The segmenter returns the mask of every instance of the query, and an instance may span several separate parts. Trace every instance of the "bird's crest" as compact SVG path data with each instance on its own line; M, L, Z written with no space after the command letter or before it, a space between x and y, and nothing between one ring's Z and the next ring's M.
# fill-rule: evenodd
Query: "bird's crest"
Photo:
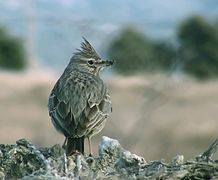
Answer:
M100 59L99 55L97 54L95 50L88 41L89 40L86 40L83 36L83 40L85 40L81 43L81 47L80 48L82 49L77 49L77 52L73 54L75 55L78 56L86 57L84 58L89 58Z

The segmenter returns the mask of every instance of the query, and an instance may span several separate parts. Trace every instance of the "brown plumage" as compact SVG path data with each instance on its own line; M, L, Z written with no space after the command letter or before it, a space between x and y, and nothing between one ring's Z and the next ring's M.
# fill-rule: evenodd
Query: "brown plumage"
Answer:
M49 114L51 118L53 124L57 130L63 134L66 138L66 154L70 155L76 152L84 153L84 139L88 138L90 154L92 154L90 138L101 131L105 124L106 120L112 109L111 100L103 81L99 76L99 72L105 67L112 65L114 61L103 60L100 58L94 49L84 37L84 41L81 45L81 49L74 54L64 72L58 80L51 92L48 104Z

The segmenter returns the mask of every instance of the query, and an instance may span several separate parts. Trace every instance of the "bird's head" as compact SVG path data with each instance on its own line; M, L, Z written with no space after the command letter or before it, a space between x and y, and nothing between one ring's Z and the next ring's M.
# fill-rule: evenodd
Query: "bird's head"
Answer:
M77 49L77 53L76 51L71 59L73 66L75 66L81 70L83 70L96 75L105 67L107 67L113 65L114 61L106 60L101 59L89 42L84 38L83 38L84 40L81 44L81 48L79 49Z

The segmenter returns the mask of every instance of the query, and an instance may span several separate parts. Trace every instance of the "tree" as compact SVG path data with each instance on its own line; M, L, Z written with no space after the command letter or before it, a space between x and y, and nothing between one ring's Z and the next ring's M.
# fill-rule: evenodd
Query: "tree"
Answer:
M23 69L26 65L24 48L21 40L18 38L11 36L5 29L1 28L0 29L0 67L4 69L18 70Z
M153 41L147 38L141 33L132 27L128 27L123 29L117 38L114 39L110 45L108 50L108 54L109 58L116 60L116 64L114 67L116 72L123 74L129 74L141 72L165 71L170 69L174 63L176 58L175 57L175 49L173 46L166 42L157 41Z
M174 46L167 42L163 41L158 41L153 43L153 62L154 69L164 71L168 71L177 65L176 62L176 50Z
M119 73L125 74L136 73L150 68L149 65L149 60L152 56L152 49L151 44L149 40L145 38L143 34L139 32L135 29L131 27L128 27L123 30L120 34L110 45L108 50L108 54L109 58L117 60L116 61L116 65L114 66L115 70Z
M218 47L218 38L215 27L209 23L203 18L199 16L192 16L184 22L181 25L178 31L178 39L181 46L180 51L181 58L184 63L184 70L188 73L194 75L199 78L206 78L213 77L218 75L218 55L217 51Z

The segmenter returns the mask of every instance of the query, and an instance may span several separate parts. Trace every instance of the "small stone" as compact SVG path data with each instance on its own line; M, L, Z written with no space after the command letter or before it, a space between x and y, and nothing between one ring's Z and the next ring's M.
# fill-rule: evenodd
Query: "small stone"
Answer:
M86 162L90 165L94 163L95 159L92 157L90 156L86 158Z
M177 166L183 164L184 160L184 156L182 155L177 155L177 156L173 158L170 164L172 165L170 166Z
M0 179L4 180L5 179L5 175L1 170L0 172Z

